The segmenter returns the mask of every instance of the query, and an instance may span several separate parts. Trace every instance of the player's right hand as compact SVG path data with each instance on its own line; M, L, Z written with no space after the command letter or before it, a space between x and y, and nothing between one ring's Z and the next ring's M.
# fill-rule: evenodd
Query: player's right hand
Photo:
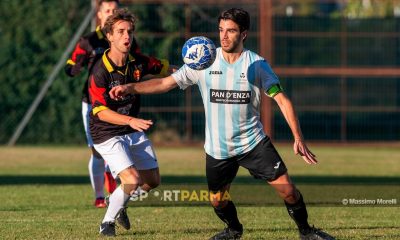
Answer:
M109 96L110 94L111 99L115 100L119 100L121 99L128 94L129 94L129 87L126 83L126 85L121 85L114 87L109 91Z

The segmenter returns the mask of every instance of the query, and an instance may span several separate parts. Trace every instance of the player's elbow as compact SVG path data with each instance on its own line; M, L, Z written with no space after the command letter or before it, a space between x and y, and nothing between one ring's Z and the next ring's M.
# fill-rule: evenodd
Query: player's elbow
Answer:
M92 110L92 114L95 116L96 114L98 118L102 121L106 121L107 117L107 112L109 111L108 107L101 105L96 107L95 106Z
M81 71L80 67L76 65L73 65L67 64L64 69L66 74L70 77L74 77L78 75Z
M169 76L170 77L168 77L161 79L161 87L162 93L163 93L167 92L176 87L177 87L177 84L173 78Z

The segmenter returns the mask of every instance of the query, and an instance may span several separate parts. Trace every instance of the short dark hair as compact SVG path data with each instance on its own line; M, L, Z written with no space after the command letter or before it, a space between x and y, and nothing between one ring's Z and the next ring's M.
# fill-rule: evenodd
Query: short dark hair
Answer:
M219 24L221 20L231 20L237 24L238 24L240 31L241 32L242 32L249 29L250 25L250 17L248 12L240 8L231 8L221 13L219 17L218 18L218 22Z
M103 2L116 2L119 6L119 0L99 0L98 3L99 8Z
M107 18L103 29L106 34L108 33L112 34L113 32L113 25L117 22L123 20L121 21L125 21L130 22L135 28L136 18L133 13L131 13L128 9L124 8L123 9L119 9L115 10L113 14Z

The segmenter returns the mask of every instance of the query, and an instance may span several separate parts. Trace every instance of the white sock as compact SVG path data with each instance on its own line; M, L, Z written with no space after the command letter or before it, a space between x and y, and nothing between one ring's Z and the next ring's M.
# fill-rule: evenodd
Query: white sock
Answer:
M107 222L115 222L117 215L122 208L124 208L130 196L131 195L126 194L122 189L120 185L111 195L109 199L109 205L103 220L102 223Z
M104 171L105 169L104 164L104 160L91 155L91 156L88 167L89 169L90 178L93 190L94 190L96 199L97 198L104 198Z

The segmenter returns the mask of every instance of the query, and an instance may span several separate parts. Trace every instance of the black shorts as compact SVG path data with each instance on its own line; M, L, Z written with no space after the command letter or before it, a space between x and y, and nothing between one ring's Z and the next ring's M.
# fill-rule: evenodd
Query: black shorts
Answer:
M226 159L216 159L207 154L206 155L206 173L209 190L215 192L221 190L223 187L232 182L236 175L240 166L245 167L254 178L269 181L273 181L287 172L286 166L267 135L254 149L246 153Z

